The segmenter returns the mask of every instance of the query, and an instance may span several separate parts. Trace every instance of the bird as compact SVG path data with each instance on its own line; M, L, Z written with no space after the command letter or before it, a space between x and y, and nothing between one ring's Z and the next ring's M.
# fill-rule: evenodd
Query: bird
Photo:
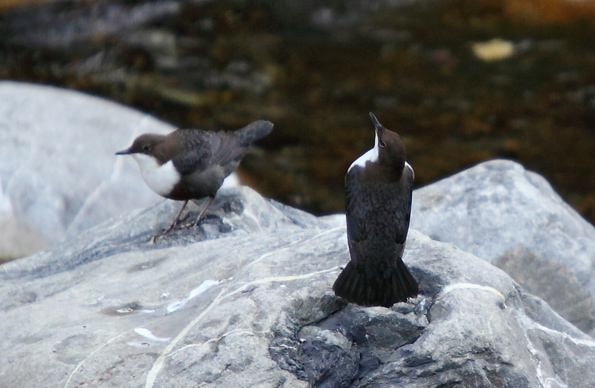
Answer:
M198 225L225 178L235 170L253 142L269 134L273 128L273 123L259 119L236 131L212 131L208 130L180 128L166 135L148 133L138 136L129 148L116 152L116 155L131 155L138 164L143 179L150 189L162 197L183 202L173 222L161 235L167 234L177 226L181 215L189 200L207 199L193 225Z
M347 171L345 179L346 203L345 201L347 235L350 260L339 275L333 286L335 294L346 301L364 306L378 306L389 307L396 303L419 294L419 285L402 260L410 219L414 170L405 158L405 147L398 134L382 126L374 114L370 111L370 116L375 129L375 146L362 155L351 164Z

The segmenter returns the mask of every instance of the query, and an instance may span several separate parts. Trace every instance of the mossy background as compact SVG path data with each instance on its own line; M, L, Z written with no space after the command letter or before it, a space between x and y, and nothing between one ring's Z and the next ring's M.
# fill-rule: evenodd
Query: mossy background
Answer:
M340 2L308 2L309 6L289 1L260 1L183 2L181 12L143 26L141 30L115 34L94 33L89 39L63 48L37 42L11 23L19 4L6 7L0 17L0 26L6 38L0 46L0 77L62 86L101 95L135 107L182 127L235 129L255 119L266 118L276 123L274 134L260 142L257 151L242 163L242 180L269 196L320 215L344 210L343 176L350 163L373 145L373 128L366 112L373 111L385 126L398 132L405 141L409 161L414 166L419 187L491 158L508 158L544 175L569 203L595 224L595 1L545 0L469 0L413 1L404 6L365 8L365 17ZM486 62L473 53L473 44L498 38L514 47L512 55ZM76 12L76 2L68 5Z

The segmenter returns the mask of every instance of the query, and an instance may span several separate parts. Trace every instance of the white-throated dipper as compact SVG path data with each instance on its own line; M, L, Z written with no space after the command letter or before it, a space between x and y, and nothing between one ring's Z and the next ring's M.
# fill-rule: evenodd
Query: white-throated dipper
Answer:
M395 303L416 295L419 291L418 284L405 265L402 260L410 219L414 173L412 167L405 161L405 147L398 134L383 127L370 111L371 118L375 128L375 146L351 164L346 175L346 214L348 243L351 259L338 277L333 286L336 295L347 301L366 306L381 306L390 307Z
M130 147L115 154L118 155L132 155L138 164L144 181L152 190L163 197L184 202L170 227L162 233L166 234L177 225L181 214L189 200L208 198L194 224L197 225L226 177L236 170L242 158L246 154L251 143L271 132L273 123L262 120L258 120L237 131L212 131L197 129L179 129L167 135L144 134L136 138Z

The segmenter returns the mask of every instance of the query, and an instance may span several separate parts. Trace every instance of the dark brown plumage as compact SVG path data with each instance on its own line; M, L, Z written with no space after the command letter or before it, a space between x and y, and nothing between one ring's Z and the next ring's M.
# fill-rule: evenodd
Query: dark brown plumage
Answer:
M337 279L333 287L336 294L347 301L367 306L383 306L388 307L399 301L403 301L419 292L417 283L402 260L410 219L413 180L414 176L413 169L405 160L405 149L399 135L383 127L372 113L370 114L376 130L375 147L356 160L349 168L346 177L346 205L347 235L351 259Z

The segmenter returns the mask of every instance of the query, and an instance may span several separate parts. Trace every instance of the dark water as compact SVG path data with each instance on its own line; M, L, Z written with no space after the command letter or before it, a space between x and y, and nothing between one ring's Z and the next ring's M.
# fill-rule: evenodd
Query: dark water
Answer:
M5 38L0 48L0 77L58 85L101 95L138 108L180 126L235 129L254 119L267 118L276 124L274 134L260 143L260 149L243 162L242 178L264 194L321 215L343 210L343 177L351 161L373 145L373 128L366 113L373 110L382 123L404 137L410 163L415 167L417 186L425 185L485 160L502 157L515 160L545 176L559 193L593 223L595 219L595 25L587 12L540 14L515 13L508 1L422 1L406 6L369 8L359 2L331 2L331 8L320 2L262 1L252 2L162 2L162 8L144 8L146 20L136 23L112 15L136 11L142 3L116 3L117 9L104 2L89 11L89 4L63 2L57 5L5 10L0 16L0 30ZM500 60L484 61L473 52L474 43L495 39L502 39L491 51L502 51Z

